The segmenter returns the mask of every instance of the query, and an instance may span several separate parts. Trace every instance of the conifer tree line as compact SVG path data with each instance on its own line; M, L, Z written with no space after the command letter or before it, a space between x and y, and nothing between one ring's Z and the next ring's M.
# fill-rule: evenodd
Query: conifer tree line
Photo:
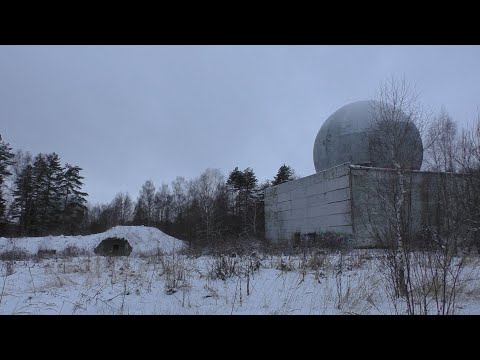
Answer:
M0 137L0 236L35 236L64 234L69 235L78 234L83 231L82 225L85 219L88 194L82 191L84 177L81 174L82 168L68 163L62 165L59 155L55 153L44 154L40 153L33 157L30 153L19 150L15 153L8 143L4 142Z
M196 178L189 180L179 176L170 184L163 183L157 187L152 180L147 180L140 189L137 199L133 199L128 193L118 193L109 204L87 204L88 194L82 191L84 178L81 174L82 168L68 163L63 165L58 154L54 153L32 155L21 150L14 151L0 136L0 236L18 236L73 235L103 232L116 225L139 225L152 226L181 239L214 244L219 241L232 238L262 238L264 233L264 191L266 187L295 179L294 172L288 165L282 165L273 179L259 183L253 169L249 167L242 170L236 167L226 177L217 169L207 169Z
M13 236L72 235L98 233L118 225L141 225L155 227L174 237L193 242L214 244L232 239L262 239L264 235L265 218L264 213L264 191L266 187L278 185L296 178L294 170L286 164L281 165L276 175L270 180L259 182L253 169L249 167L242 169L235 167L226 176L217 169L207 169L196 178L189 179L179 176L169 184L146 180L135 199L129 193L119 193L107 204L87 204L87 194L82 191L84 178L80 167L67 163L63 165L57 153L31 155L21 150L14 151L0 136L0 236ZM433 120L425 133L425 170L448 173L480 174L480 115L473 126L458 132L456 122L443 110ZM474 234L480 234L479 218L480 208L479 204L480 184L477 177L467 177L465 183L470 189L461 200L466 221Z

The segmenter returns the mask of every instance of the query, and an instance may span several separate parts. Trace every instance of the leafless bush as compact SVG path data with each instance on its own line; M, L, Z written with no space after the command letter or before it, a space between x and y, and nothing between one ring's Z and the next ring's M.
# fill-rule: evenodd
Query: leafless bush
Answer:
M296 270L296 267L294 263L294 258L290 256L280 256L278 259L276 267L276 269L286 272Z
M82 249L74 245L68 245L65 249L59 252L59 256L63 258L69 258L74 257L83 256L88 254L88 251L86 249Z
M214 257L212 268L208 276L213 279L218 279L225 280L234 276L239 273L239 259L236 255L235 257L222 255L220 256Z
M166 293L170 295L176 292L180 289L185 290L190 287L190 280L194 268L186 256L173 253L168 255L159 254L157 258L161 266L161 276L165 276L165 287Z
M224 281L230 278L236 278L237 281L234 300L234 304L238 296L240 303L242 302L242 287L246 292L247 297L251 294L251 279L261 266L261 261L255 252L247 256L237 256L236 254L232 254L229 256L223 255L215 257L212 265L207 277L213 280L220 279ZM233 310L233 304L232 306L232 312Z
M349 298L350 292L350 282L344 285L344 266L343 255L344 254L340 253L337 262L334 267L335 280L336 284L336 293L337 291L336 305L335 305L337 309L341 309L344 301Z
M327 261L327 256L323 253L317 252L315 252L308 257L307 258L306 265L308 269L315 270L323 269L326 267L328 260Z
M1 253L0 254L0 260L5 261L21 261L29 259L31 257L26 251L19 249L17 249L13 248L15 249L5 251Z
M249 238L229 237L222 240L218 240L214 243L206 244L198 241L194 242L190 242L188 247L183 248L179 253L189 256L197 257L204 256L215 256L213 257L221 256L225 254L232 254L234 253L240 256L248 255L255 252L256 253L264 252L265 246L263 242L256 239Z
M11 260L9 260L5 262L6 274L6 276L9 276L13 274L15 269L15 262Z
M85 272L89 273L91 269L90 263L91 265L91 259L90 254L87 254L87 258L85 262Z
M417 314L435 314L442 315L455 314L459 295L468 279L464 276L468 257L465 253L453 253L440 249L430 249L411 250L405 254L405 286L403 294L399 288L398 275L398 258L392 253L387 253L382 260L380 270L385 279L385 290L388 298L396 313Z
M42 259L51 258L56 256L57 251L53 249L41 248L37 251L36 258L38 259Z

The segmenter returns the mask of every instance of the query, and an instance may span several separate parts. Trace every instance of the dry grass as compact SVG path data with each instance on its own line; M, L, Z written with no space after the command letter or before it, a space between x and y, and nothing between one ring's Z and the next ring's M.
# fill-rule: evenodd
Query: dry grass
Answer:
M136 257L114 257L90 256L46 258L39 261L14 262L13 278L6 271L7 262L2 262L3 288L0 304L5 304L5 299L30 293L35 301L45 301L45 296L64 297L66 302L56 310L62 313L86 313L127 314L132 312L132 297L138 302L149 303L159 301L159 307L153 309L174 313L215 312L215 307L203 308L201 304L217 305L224 312L227 307L229 313L241 313L247 305L254 313L294 314L299 312L320 313L362 314L404 313L402 299L393 308L384 289L391 286L379 271L381 253L367 250L330 253L312 249L296 255L280 255L258 256L258 252L241 255L237 254L198 257L184 254L166 254L154 252ZM480 301L480 283L477 270L479 258L470 258L468 264L471 274L458 283L458 302ZM35 307L32 300L31 307L23 308L19 307L14 311L41 311L43 304ZM21 290L15 283L18 276L25 277ZM79 294L74 298L67 298L73 289ZM168 308L160 303L166 301L175 304ZM433 282L423 284L432 287Z

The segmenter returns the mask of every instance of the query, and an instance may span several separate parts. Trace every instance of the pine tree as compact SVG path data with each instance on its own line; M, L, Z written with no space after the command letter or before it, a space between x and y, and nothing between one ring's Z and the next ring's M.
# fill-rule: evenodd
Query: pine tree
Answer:
M41 235L49 233L59 228L60 223L61 203L61 190L63 179L63 170L61 165L59 155L52 153L47 155L43 154L38 154L35 158L33 170L34 175L35 203L35 211L33 233L37 235Z
M44 231L44 226L42 223L44 216L40 215L46 199L44 198L45 192L45 180L47 172L47 163L45 154L40 153L36 155L33 162L32 175L32 204L31 206L28 224L25 228L26 233L30 235L39 235Z
M230 174L226 184L235 192L235 207L234 216L237 216L237 226L241 224L241 232L247 236L249 233L249 218L251 218L255 205L255 196L254 192L257 185L258 181L252 168L247 168L241 172L237 166ZM253 222L253 227L255 230L255 219Z
M44 206L46 219L46 226L49 233L58 229L61 225L62 203L62 186L64 182L64 173L59 156L55 153L47 154L47 173L45 187L46 187L44 195L45 195L46 203Z
M60 189L61 199L61 209L62 227L63 231L72 234L78 231L79 227L82 222L87 210L86 205L87 201L86 198L88 194L81 191L84 177L80 175L81 167L71 165L67 163L63 169L61 178L62 180Z
M284 164L279 168L279 169L276 176L275 176L273 181L272 182L273 186L281 184L295 179L294 175L294 171L291 167Z
M40 154L35 156L32 164L30 164L29 157L15 170L16 176L14 183L14 199L12 207L12 217L19 219L20 231L22 235L40 235L57 233L61 231L70 234L75 234L81 229L86 211L86 198L88 194L81 191L84 177L80 175L81 168L67 164L63 168L59 157L56 153L46 154Z
M240 193L243 188L244 188L245 180L243 172L238 169L238 167L236 167L229 175L228 179L226 183L229 188L234 192L235 196L235 204L233 214L238 216L240 212Z
M9 166L13 164L12 158L14 157L12 150L8 143L4 143L0 134L0 223L5 222L5 200L3 194L3 185L6 177L11 175L8 169Z
M243 171L244 183L243 195L244 201L243 226L244 230L244 234L248 236L252 235L254 236L256 235L257 221L257 217L256 206L257 200L255 192L257 185L258 181L254 173L253 169L248 167Z
M236 167L229 175L229 177L226 184L231 187L235 190L241 190L244 186L245 179L244 178L244 173L237 168L239 167Z
M243 172L243 180L244 178L243 188L248 195L250 195L257 185L258 181L254 173L253 169L252 169L248 167Z
M20 231L21 235L29 235L34 220L35 212L34 202L35 204L34 183L33 168L31 165L27 165L18 175L15 181L14 199L13 208L13 217L19 219Z
M264 234L265 232L265 189L272 185L269 180L265 180L264 182L257 186L254 193L255 199L255 222L254 229L257 234Z

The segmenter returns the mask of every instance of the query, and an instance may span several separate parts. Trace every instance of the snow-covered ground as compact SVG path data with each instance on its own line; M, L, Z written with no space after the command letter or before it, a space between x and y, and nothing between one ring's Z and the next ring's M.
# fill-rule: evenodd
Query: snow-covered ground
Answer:
M381 262L382 252L369 250L355 250L344 254L316 252L303 256L290 257L277 255L219 256L190 256L176 251L146 255L138 251L127 257L106 257L92 255L18 261L0 261L0 314L391 314L404 313L406 308L402 300L393 300L389 295L388 285ZM456 314L480 314L480 276L478 256L473 256L466 262L458 287L455 309ZM92 235L95 241L87 237L76 238L92 247L102 238L115 235L129 238L134 248L145 242L144 236L163 246L164 234L155 229L117 227L104 234ZM45 241L48 248L56 247L54 238L35 239L37 245L25 245L28 239L19 239L15 243L32 252ZM428 305L432 313L436 313L436 303L432 299ZM65 245L75 238L65 237ZM182 243L172 242L175 247Z
M240 269L239 274L223 279L212 276L220 260L212 257L191 258L177 254L176 258L172 255L161 260L157 258L125 257L110 258L98 256L16 262L13 275L5 276L5 265L2 272L0 314L325 314L348 313L378 313L372 304L366 300L369 295L376 297L376 282L368 279L372 272L368 266L362 271L354 271L343 278L344 283L340 295L335 276L321 271L305 273L287 268L298 266L298 261L285 259L285 270L280 270L282 261L280 257L261 259L261 267L247 278L246 272L242 273L241 268L248 269L250 258L228 258L232 265Z
M102 233L84 236L56 236L38 237L16 238L0 238L0 253L16 249L25 251L32 255L37 254L38 250L44 249L60 251L65 249L69 246L75 246L90 253L103 240L110 237L124 238L129 242L132 247L132 254L139 254L143 253L154 252L159 249L163 252L168 253L179 250L185 245L182 241L172 237L155 228L140 226L117 226L107 231Z

